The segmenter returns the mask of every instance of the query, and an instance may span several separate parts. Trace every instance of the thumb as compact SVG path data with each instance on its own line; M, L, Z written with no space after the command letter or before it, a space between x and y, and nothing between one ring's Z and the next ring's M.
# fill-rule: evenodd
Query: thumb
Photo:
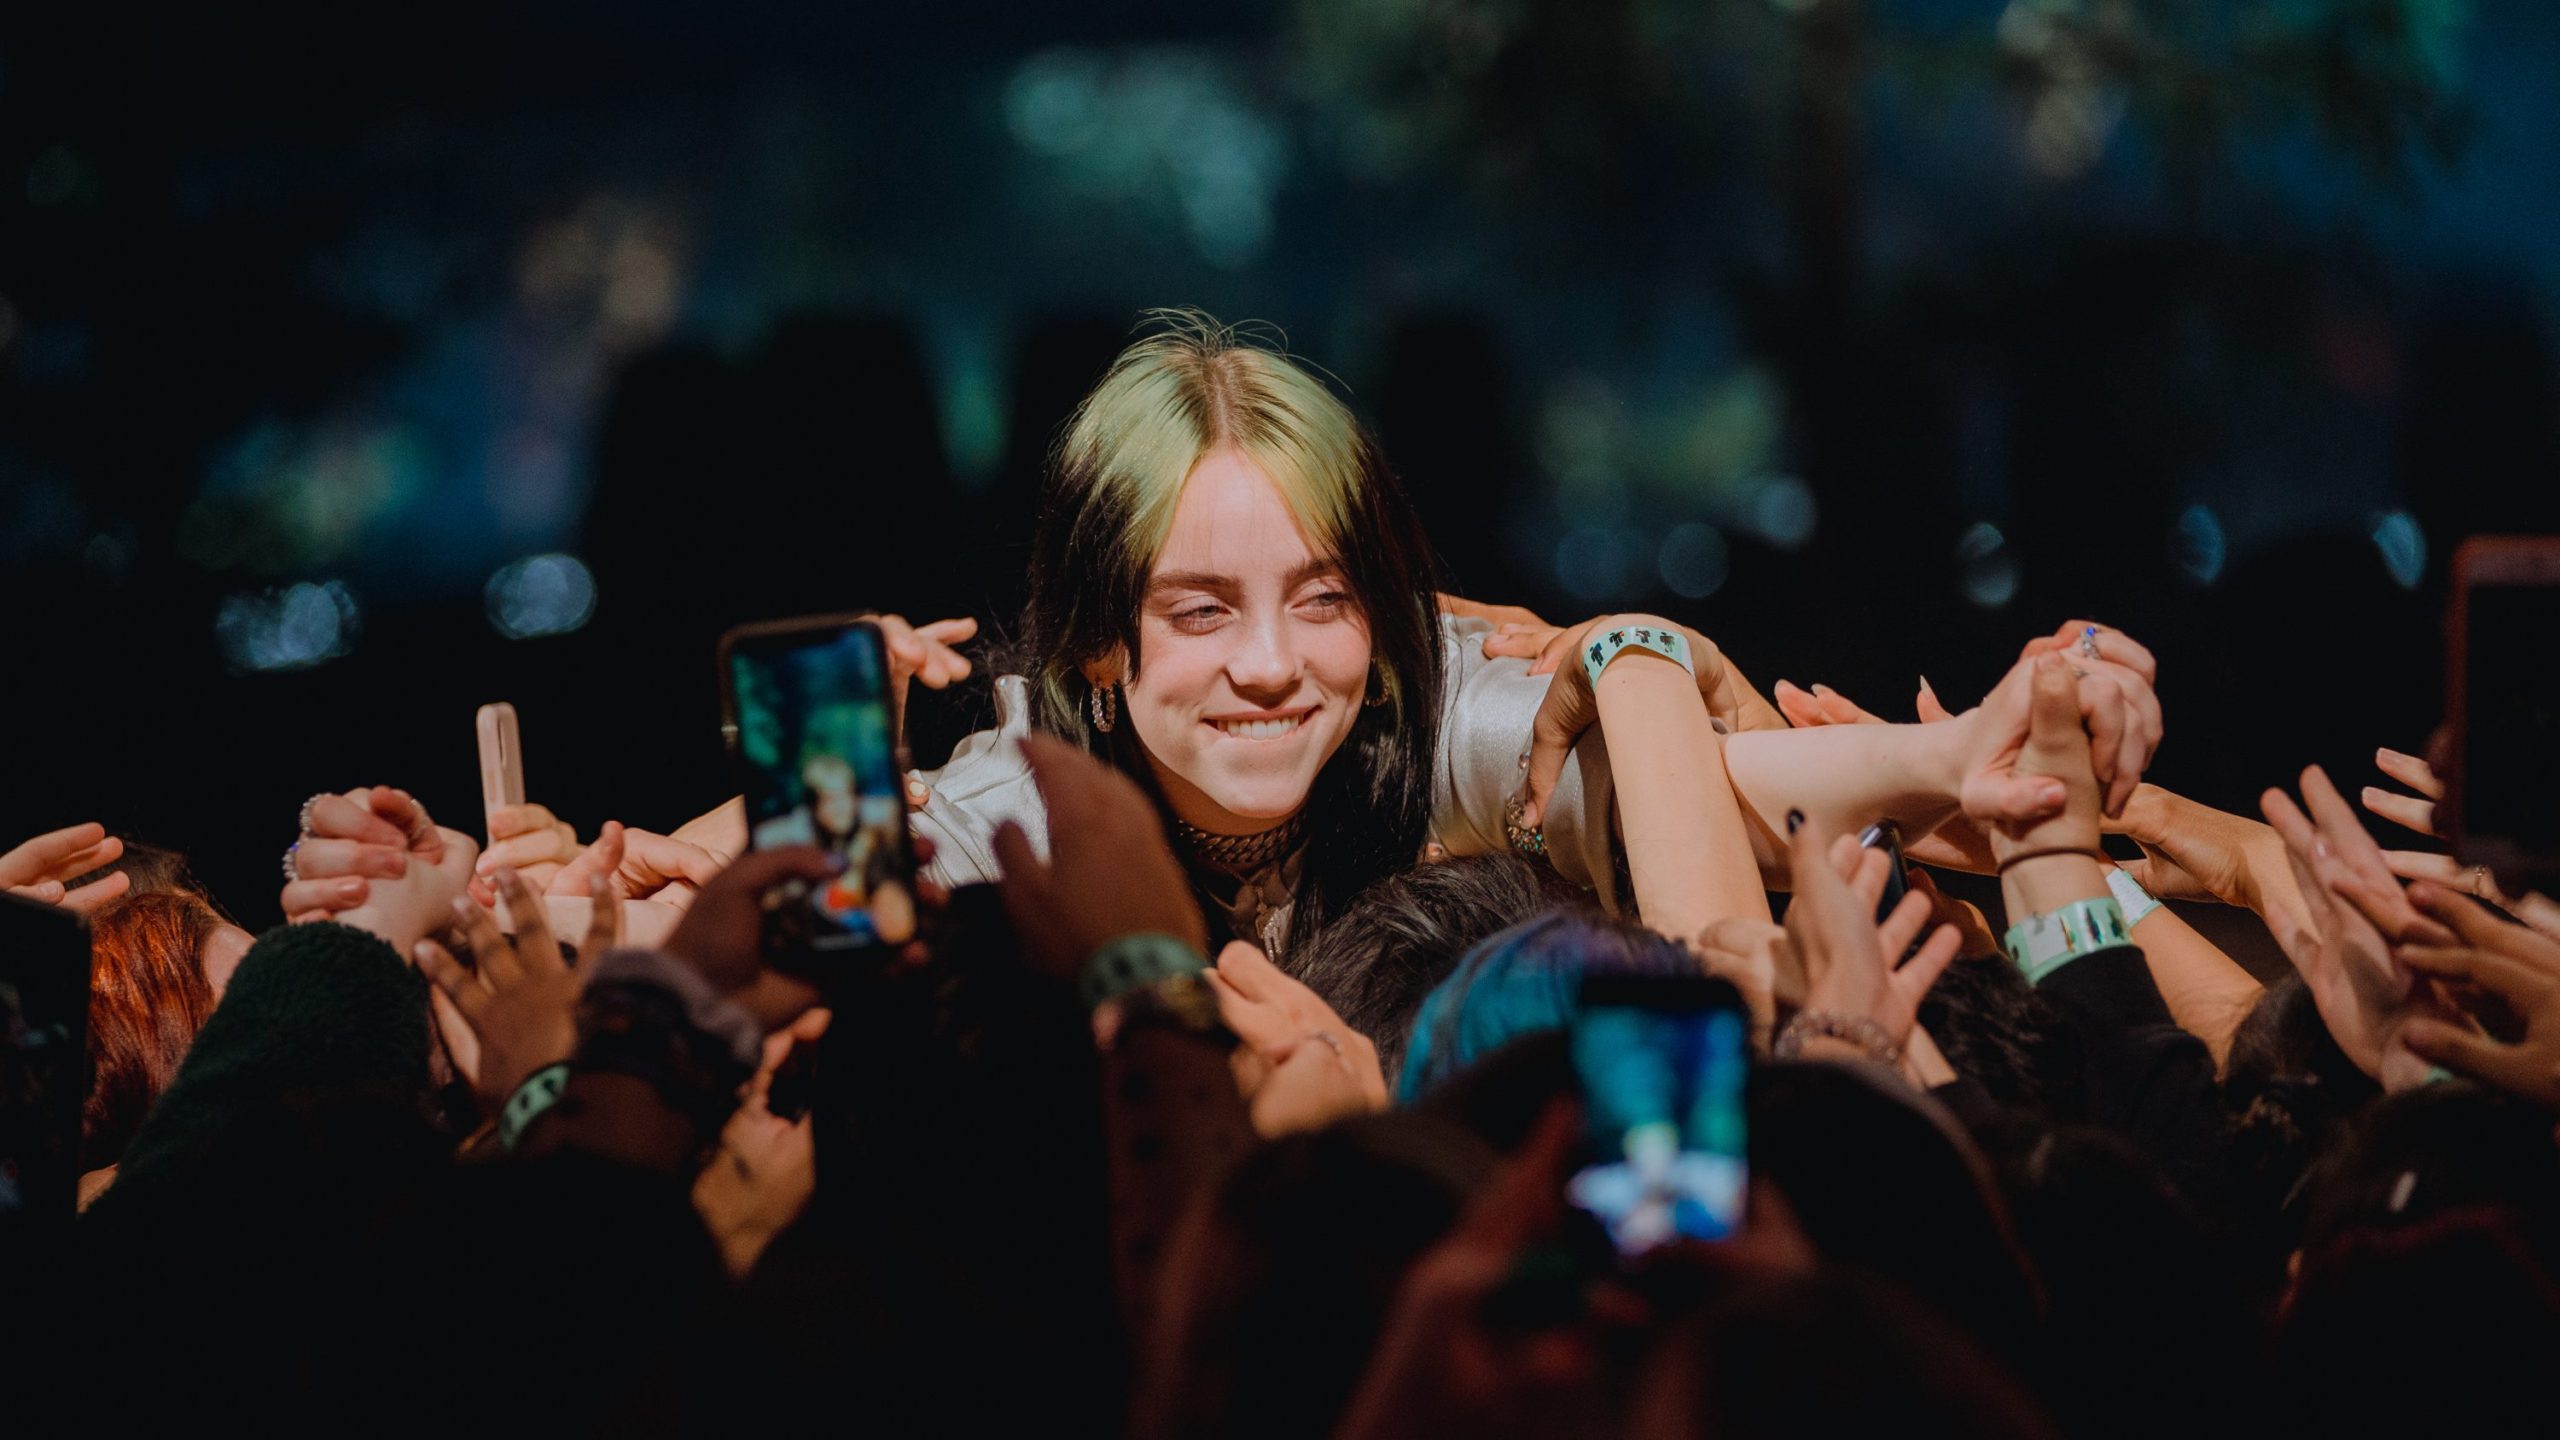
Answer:
M1216 963L1217 972L1246 1000L1264 999L1272 981L1280 975L1278 969L1257 947L1246 941L1232 940L1220 951Z
M2067 799L2064 783L2054 778L2028 775L2003 775L1983 773L1966 780L1959 800L1966 815L1975 820L2009 824L2027 824L2049 818L2061 810Z
M1575 740L1588 723L1577 697L1589 694L1581 682L1578 665L1569 674L1561 670L1550 684L1535 721L1525 781L1525 800L1520 823L1532 829L1542 826L1547 816L1547 806Z
M2038 658L2033 675L2029 745L2045 752L2067 751L2076 743L2084 749L2087 743L2082 726L2075 681L2068 662L2056 654Z

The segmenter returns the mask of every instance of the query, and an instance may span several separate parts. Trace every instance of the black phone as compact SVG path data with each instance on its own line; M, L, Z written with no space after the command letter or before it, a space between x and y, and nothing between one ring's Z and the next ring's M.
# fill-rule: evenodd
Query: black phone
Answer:
M2447 713L2452 744L2442 819L2461 863L2488 866L2506 887L2560 893L2560 765L2560 670L2550 663L2553 637L2560 634L2560 537L2479 537L2465 542L2455 555L2449 624Z
M89 1081L85 1043L92 960L87 925L77 914L0 893L0 1228L12 1232L70 1222L76 1212L83 1110Z
M766 1094L766 1106L769 1113L784 1121L797 1121L812 1108L819 1050L818 1042L800 1039L795 1041L770 1078Z
M1569 1042L1584 1104L1587 1163L1569 1182L1572 1202L1601 1221L1622 1253L1638 1253L1676 1238L1722 1239L1739 1228L1747 1182L1745 1098L1749 1056L1749 1020L1741 997L1731 984L1701 975L1595 974L1583 978Z
M913 855L907 822L898 727L885 642L877 626L861 617L831 615L740 626L723 636L719 649L726 733L739 771L751 849L814 845L833 855L842 868L826 882L789 884L767 894L767 953L786 963L837 958L912 939L917 924Z
M1859 842L1862 847L1883 850L1891 864L1880 898L1875 918L1880 925L1900 904L1908 889L1901 833L1898 823L1888 818L1876 822L1861 833Z

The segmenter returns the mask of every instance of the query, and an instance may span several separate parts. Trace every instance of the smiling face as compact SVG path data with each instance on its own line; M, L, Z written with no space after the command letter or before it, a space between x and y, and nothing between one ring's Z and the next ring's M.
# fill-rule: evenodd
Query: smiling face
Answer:
M1358 720L1370 677L1369 627L1336 563L1311 541L1266 472L1232 446L1214 449L1195 466L1182 487L1165 541L1150 573L1139 616L1140 663L1121 691L1131 725L1168 800L1181 819L1215 834L1251 834L1270 828L1302 808L1316 778Z

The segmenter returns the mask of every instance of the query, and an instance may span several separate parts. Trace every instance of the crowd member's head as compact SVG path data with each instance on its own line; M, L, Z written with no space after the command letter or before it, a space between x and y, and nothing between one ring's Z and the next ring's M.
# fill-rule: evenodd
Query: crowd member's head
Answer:
M2237 1211L2256 1236L2262 1259L2277 1260L2299 1243L2306 1171L2335 1145L2354 1116L2381 1092L2331 1038L2307 983L2290 974L2267 988L2235 1033L2225 1069L2224 1092L2235 1118L2234 1153Z
M1844 1268L1828 1267L1808 1273L1741 1273L1663 1339L1646 1369L1628 1433L1646 1440L1777 1440L1810 1435L1914 1434L1965 1440L2027 1440L2056 1433L2016 1377L1958 1329L1891 1286Z
M1396 1073L1422 999L1452 971L1461 956L1485 937L1536 915L1548 903L1534 868L1514 855L1484 855L1427 864L1385 879L1361 894L1311 945L1292 953L1287 968L1325 999L1349 1026L1372 1039L1387 1073Z
M1414 512L1353 413L1304 367L1198 315L1179 315L1125 351L1079 408L1058 449L1033 555L1024 629L1042 726L1103 753L1154 788L1176 818L1211 834L1259 834L1304 813L1307 839L1299 921L1310 932L1369 884L1412 863L1427 829L1443 675L1431 555Z
M1956 1072L1975 1081L2006 1108L2037 1116L2069 1117L2080 1108L2078 1077L2079 1058L2066 1028L2006 955L1994 954L1959 958L1943 973L1920 1008L1920 1020Z
M2310 1177L2303 1252L2278 1325L2270 1393L2284 1396L2303 1425L2377 1432L2404 1427L2456 1432L2505 1423L2544 1408L2548 1360L2560 1351L2560 1278L2552 1236L2560 1223L2560 1153L2552 1146L2550 1115L2456 1081L2400 1093L2374 1105Z
M88 884L117 872L125 873L130 883L129 894L180 894L194 897L222 909L196 877L189 860L183 852L122 836L122 854L113 862L81 876L70 883L75 887Z
M1138 1404L1138 1433L1156 1440L1180 1437L1312 1436L1331 1431L1375 1345L1387 1308L1407 1267L1448 1229L1495 1163L1494 1151L1465 1131L1436 1117L1407 1112L1362 1119L1262 1145L1230 1171L1178 1233L1168 1254L1154 1348L1143 1370L1151 1385Z
M114 1163L159 1095L164 1091L251 942L250 935L227 922L204 900L184 891L139 890L104 909L92 919L92 971L88 1018L92 1077L83 1117L83 1166L91 1170Z
M1477 1061L1525 1037L1566 1029L1579 1009L1579 988L1584 975L1597 972L1681 975L1699 974L1699 964L1684 947L1636 924L1592 912L1558 911L1515 925L1483 940L1426 996L1411 1025L1396 1093L1402 1102L1417 1100Z

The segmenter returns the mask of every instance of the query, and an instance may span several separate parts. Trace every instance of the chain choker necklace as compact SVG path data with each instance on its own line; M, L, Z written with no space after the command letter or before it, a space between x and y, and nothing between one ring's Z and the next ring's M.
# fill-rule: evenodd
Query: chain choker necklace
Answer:
M1196 857L1218 867L1239 873L1248 873L1279 860L1296 844L1304 830L1303 811L1271 829L1251 835L1224 835L1207 832L1176 817L1174 823L1181 842Z

